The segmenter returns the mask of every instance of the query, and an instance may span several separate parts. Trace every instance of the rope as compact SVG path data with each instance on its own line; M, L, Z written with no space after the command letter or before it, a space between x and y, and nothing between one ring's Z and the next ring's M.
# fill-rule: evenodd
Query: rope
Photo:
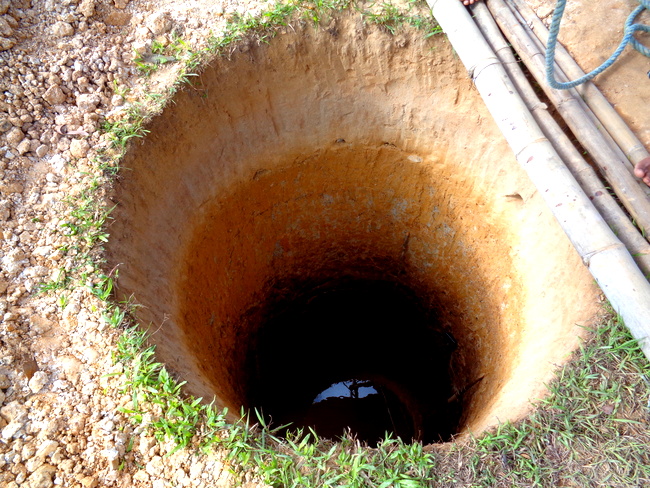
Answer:
M635 49L645 56L650 57L650 49L637 41L634 37L634 33L638 31L646 32L650 32L650 26L639 24L634 24L634 19L644 10L650 10L650 0L638 0L640 4L628 17L625 23L624 32L624 37L615 52L602 64L597 68L581 77L575 80L564 83L555 81L554 71L555 51L560 28L560 24L566 4L566 0L558 0L555 8L551 23L546 51L546 75L547 81L552 88L560 90L564 90L572 88L590 80L611 66L621 54L628 43Z

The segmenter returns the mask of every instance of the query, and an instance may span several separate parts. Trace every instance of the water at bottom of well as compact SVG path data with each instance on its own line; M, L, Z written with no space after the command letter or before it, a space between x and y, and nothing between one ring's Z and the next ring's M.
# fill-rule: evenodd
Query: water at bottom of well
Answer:
M411 414L395 393L388 388L369 380L351 379L333 384L317 395L303 417L301 424L306 427L312 427L319 436L334 439L340 438L349 430L353 436L374 446L389 433L393 437L397 436L408 442L416 435Z

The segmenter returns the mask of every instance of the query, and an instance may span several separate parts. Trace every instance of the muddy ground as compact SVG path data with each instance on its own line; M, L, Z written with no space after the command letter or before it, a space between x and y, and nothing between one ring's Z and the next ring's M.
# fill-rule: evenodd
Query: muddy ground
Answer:
M86 173L94 171L90 161L111 142L101 129L103 122L118 119L141 94L146 82L134 61L138 53L148 53L153 42L166 42L176 34L194 47L203 47L211 32L219 32L235 14L257 13L267 5L263 2L84 0L0 0L0 239L0 430L0 484L7 487L94 486L227 486L232 480L217 456L196 458L184 450L167 457L174 444L159 444L142 427L133 428L119 408L129 406L130 397L120 393L123 376L106 376L122 370L111 361L117 335L100 316L101 304L87 288L79 287L61 299L57 293L36 294L39 283L55 281L78 264L74 239L60 225L70 221L72 210L65 199L80 196L88 184ZM596 3L579 0L570 2L561 36L583 67L589 69L606 59L618 42L625 17L637 4L632 0ZM650 111L646 110L650 97L650 60L629 49L618 63L596 82L646 146L650 145ZM548 18L552 2L531 0L541 18ZM173 76L158 81L161 86L172 81Z

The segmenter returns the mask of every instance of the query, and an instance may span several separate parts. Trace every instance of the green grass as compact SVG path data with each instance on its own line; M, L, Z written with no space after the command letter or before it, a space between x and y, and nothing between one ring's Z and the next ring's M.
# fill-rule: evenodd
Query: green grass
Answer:
M133 406L128 412L136 422L144 417L143 404L149 402L159 406L161 413L151 424L156 437L173 439L179 448L191 446L205 450L224 449L242 472L254 472L270 485L281 487L315 486L380 487L465 486L469 487L512 486L550 487L555 486L642 486L650 482L650 456L647 448L650 437L648 426L650 387L648 381L650 366L619 319L612 318L597 329L550 386L550 396L541 402L530 416L519 422L505 424L493 431L449 447L426 448L419 443L405 444L401 440L388 438L375 448L369 448L349 437L338 442L318 438L315 432L296 432L283 439L258 416L255 427L248 427L245 419L231 426L222 412L193 398L183 398L180 394L182 383L176 382L154 358L154 347L146 345L146 335L132 327L123 334L115 360L124 364Z

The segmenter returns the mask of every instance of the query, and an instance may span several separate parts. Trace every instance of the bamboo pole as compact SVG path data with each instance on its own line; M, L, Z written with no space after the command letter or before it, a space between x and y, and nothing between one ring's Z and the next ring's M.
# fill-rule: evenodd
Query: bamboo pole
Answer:
M614 190L621 201L643 232L650 232L650 201L633 176L626 167L627 162L618 157L616 153L602 137L597 127L581 107L580 98L574 90L555 90L549 87L545 80L544 57L528 34L515 17L503 0L490 0L488 7L501 29L527 66L581 144L589 153L598 166L602 174Z
M507 73L538 124L589 198L613 231L625 245L639 267L645 275L650 275L650 245L640 234L606 189L595 172L582 156L547 110L546 105L541 102L519 65L509 45L504 38L485 4L479 1L470 7L477 25L503 65Z
M634 165L646 158L648 154L644 147L631 130L598 89L593 83L589 82L574 88L577 101L592 121L616 155L619 161L625 162L625 166L646 195L650 195L650 188L641 180L634 175ZM580 68L559 43L556 50L561 48L564 55L556 56L555 69L555 77L562 81L567 82L584 74ZM540 53L545 53L547 41L542 41L536 34L518 8L514 0L505 0L512 13L537 47ZM539 23L543 28L543 24L530 8L526 6L530 16L536 18ZM568 65L572 72L568 75L564 70ZM563 64L558 64L558 58L564 60ZM617 139L613 139L612 134L617 135ZM597 114L594 109L598 110Z
M646 158L650 158L650 154L641 142L596 86L591 81L577 87L577 90L591 109L614 139L626 156L634 165ZM526 4L525 0L507 0L514 4L526 22L545 47L548 41L548 30L532 9ZM584 76L584 72L564 47L558 43L556 50L556 62L568 77L574 79Z
M549 208L569 238L614 308L621 316L647 357L650 358L650 325L647 319L650 315L650 286L623 245L612 232L574 179L542 132L520 97L495 55L489 47L467 11L458 0L428 0L432 13L446 34L459 57L467 69L487 107L514 153L518 161L526 171Z

